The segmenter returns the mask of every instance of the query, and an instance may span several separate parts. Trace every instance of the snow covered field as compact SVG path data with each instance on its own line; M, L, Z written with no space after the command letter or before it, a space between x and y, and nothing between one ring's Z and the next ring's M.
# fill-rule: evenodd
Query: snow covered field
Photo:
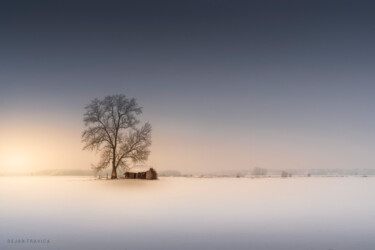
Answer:
M133 180L95 180L91 177L0 177L0 250L16 249L97 250L185 250L196 249L207 250L234 249L259 250L375 250L375 198L375 178L348 177L340 178L313 177L309 178L266 178L260 179L236 178L162 178L157 181Z

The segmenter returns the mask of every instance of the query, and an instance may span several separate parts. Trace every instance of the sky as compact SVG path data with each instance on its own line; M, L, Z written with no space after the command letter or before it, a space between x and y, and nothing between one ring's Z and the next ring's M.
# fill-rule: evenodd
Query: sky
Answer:
M1 1L0 13L0 169L30 171L41 169L67 168L88 169L96 158L94 153L82 151L81 137L84 108L92 99L114 94L124 94L129 97L135 97L143 109L142 122L150 122L153 127L152 153L147 164L161 170L172 169L184 172L207 172L262 167L270 169L352 168L375 168L375 118L374 114L375 72L375 4L370 1L293 0L233 1L180 1Z

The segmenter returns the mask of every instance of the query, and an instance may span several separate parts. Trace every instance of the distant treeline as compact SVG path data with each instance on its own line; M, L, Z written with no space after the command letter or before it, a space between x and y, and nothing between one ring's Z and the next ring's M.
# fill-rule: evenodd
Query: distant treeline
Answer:
M256 167L252 169L242 169L212 172L194 173L184 173L176 170L172 170L160 171L159 176L166 177L192 176L232 177L259 176L279 176L283 177L300 176L356 176L356 175L360 176L375 175L375 169L269 169Z

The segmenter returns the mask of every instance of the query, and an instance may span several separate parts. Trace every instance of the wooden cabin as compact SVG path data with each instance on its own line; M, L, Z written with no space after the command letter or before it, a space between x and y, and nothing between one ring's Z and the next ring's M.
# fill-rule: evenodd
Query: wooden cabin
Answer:
M137 168L133 168L125 172L125 179L141 179L152 180L156 180L157 178L157 172L152 168L146 169L148 168L140 167L135 167Z

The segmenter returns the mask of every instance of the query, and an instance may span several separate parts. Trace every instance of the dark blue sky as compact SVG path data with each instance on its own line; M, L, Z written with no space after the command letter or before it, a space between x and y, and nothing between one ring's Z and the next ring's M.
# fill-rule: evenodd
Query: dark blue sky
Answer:
M154 127L153 155L149 163L162 168L205 170L239 168L262 166L270 168L338 167L353 168L374 168L375 128L374 108L375 78L375 4L370 1L266 1L2 1L0 8L0 107L2 126L8 128L27 120L42 124L60 124L72 133L71 139L79 142L79 133L82 127L83 108L91 99L109 94L122 93L136 98L144 108L143 119L151 122Z

